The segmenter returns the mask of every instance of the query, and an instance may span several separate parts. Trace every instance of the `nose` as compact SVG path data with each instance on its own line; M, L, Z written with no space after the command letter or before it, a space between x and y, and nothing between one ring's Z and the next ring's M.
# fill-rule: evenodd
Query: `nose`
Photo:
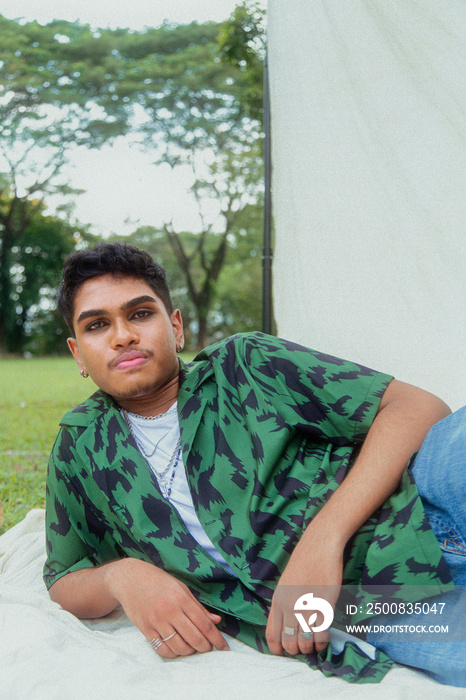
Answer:
M112 347L116 348L123 347L139 343L139 337L135 325L125 319L118 319L113 323Z

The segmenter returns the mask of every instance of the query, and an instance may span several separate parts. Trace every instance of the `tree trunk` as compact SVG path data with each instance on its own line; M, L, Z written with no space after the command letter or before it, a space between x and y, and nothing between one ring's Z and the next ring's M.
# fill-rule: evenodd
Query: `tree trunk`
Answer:
M196 341L196 347L197 353L209 344L208 328L207 311L206 309L199 309L197 314L198 318L198 331Z
M215 285L222 270L225 262L225 258L228 242L228 234L232 224L227 220L225 230L220 236L216 236L218 243L216 249L208 257L206 253L208 234L208 229L199 234L199 242L196 250L188 256L180 236L168 225L164 226L166 236L185 278L189 297L196 311L198 326L196 341L196 348L198 352L209 344L209 333L208 314L215 296ZM195 270L200 267L203 273L203 279L201 283L195 284Z

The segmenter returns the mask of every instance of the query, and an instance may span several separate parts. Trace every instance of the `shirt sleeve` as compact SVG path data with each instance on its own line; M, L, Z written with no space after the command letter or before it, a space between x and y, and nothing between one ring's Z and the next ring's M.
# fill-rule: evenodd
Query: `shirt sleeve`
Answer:
M281 339L258 333L245 337L242 353L237 355L237 361L267 396L288 423L315 438L321 438L337 444L359 443L363 441L376 415L382 396L393 377L353 362L336 357Z
M74 429L62 427L50 456L46 482L46 546L47 558L44 566L43 577L47 588L51 587L59 578L66 574L103 563L121 557L115 546L94 518L82 483L80 472L86 472L85 468L73 454L72 446L75 439ZM97 539L100 543L98 548L93 546L93 541Z

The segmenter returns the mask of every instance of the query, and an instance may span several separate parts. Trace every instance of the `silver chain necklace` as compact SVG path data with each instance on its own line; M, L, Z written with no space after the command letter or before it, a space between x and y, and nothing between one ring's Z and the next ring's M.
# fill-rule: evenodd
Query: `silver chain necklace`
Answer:
M136 418L141 419L145 421L157 421L162 418L177 412L177 403L175 402L168 410L162 413L158 414L154 416L143 416L139 414L133 413L124 409L122 409L127 418L130 414Z
M176 444L174 451L170 458L168 464L164 470L160 473L152 464L151 466L159 479L162 479L170 469L175 460L175 463L170 485L170 492L171 490L171 484L173 480L175 470L179 460L179 455L181 444L181 437L179 437ZM123 408L123 414L132 436L140 450L146 459L150 459L154 455L160 441L157 442L150 454L146 451L133 430L133 428L127 410Z

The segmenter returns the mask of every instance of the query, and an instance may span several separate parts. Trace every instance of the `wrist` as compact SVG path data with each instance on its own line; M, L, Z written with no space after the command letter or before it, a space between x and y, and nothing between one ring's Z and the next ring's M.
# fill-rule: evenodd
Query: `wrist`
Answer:
M102 567L102 581L106 591L110 595L116 599L117 603L121 603L121 597L122 587L134 580L133 563L137 561L126 557L108 563Z
M314 550L320 550L323 552L332 553L336 555L343 553L347 543L353 533L342 526L342 523L335 520L335 518L329 518L321 516L322 510L312 521L309 525L305 533L309 540Z

